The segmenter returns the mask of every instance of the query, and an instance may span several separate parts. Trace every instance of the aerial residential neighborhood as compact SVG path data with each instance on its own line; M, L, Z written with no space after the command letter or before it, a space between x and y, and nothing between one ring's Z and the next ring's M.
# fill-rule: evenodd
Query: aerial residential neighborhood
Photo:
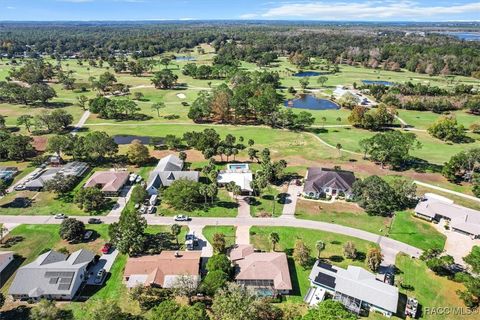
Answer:
M480 5L472 1L449 2L333 1L182 1L64 0L24 1L0 0L0 320L252 320L407 319L458 320L480 319L480 22Z

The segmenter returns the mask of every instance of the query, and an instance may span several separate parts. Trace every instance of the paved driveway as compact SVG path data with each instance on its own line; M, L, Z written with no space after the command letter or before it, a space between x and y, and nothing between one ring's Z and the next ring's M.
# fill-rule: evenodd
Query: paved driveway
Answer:
M95 283L95 277L99 270L103 268L104 269L105 269L107 273L109 272L118 254L119 253L117 249L116 249L111 252L107 254L103 254L100 258L98 262L89 270L89 277L86 284L89 285L102 285L104 281L106 277L105 276L102 282L102 283Z
M290 182L287 193L286 195L282 213L282 217L289 218L295 218L296 202L297 204L298 194L303 191L303 186L297 186L294 182Z
M245 198L247 197L239 196L237 198L238 208L238 212L237 217L240 218L249 218L251 217L250 210L250 205L246 202Z
M213 256L213 248L209 242L207 240L203 234L203 231L204 225L189 225L189 230L190 232L194 232L198 240L198 244L195 248L195 250L200 250L202 251L201 256L203 258L208 258L212 256Z
M236 229L236 241L235 243L240 245L241 244L250 244L250 226L237 226Z
M133 190L133 186L125 186L121 191L120 195L117 200L117 202L115 203L113 208L108 215L109 216L120 216L122 212L129 200L131 196Z

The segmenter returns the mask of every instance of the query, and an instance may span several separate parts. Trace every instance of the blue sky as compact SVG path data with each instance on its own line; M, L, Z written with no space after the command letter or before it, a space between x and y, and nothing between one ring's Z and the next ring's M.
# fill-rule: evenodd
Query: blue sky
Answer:
M303 20L398 21L449 21L453 20L480 21L480 1L461 0L457 1L411 0L388 0L384 1L372 0L323 0L319 1L303 0L270 1L266 0L113 0L0 0L0 20L40 20L44 21L53 20L191 20L214 19L253 19L276 20Z

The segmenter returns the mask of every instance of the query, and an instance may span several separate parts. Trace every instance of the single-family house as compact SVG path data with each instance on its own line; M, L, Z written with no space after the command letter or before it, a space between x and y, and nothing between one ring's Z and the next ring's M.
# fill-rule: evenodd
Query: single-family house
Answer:
M156 167L150 174L148 181L146 190L150 196L158 194L158 190L162 187L166 187L170 186L173 182L180 179L184 179L198 182L199 178L199 171L183 171L184 163L181 159L174 155L168 155L160 160Z
M37 300L41 299L64 300L71 300L75 295L88 275L88 270L96 254L84 249L81 249L69 255L69 256L52 250L42 254L34 261L24 266L19 268L8 292L14 299L23 300Z
M5 182L9 182L13 180L14 176L18 173L18 169L15 167L8 167L2 166L4 167L0 167L0 179L4 180Z
M244 163L233 163L231 164L227 164L226 170L219 171L217 178L217 184L220 186L224 186L232 182L233 182L240 187L242 193L250 194L254 191L251 186L251 182L253 181L253 175L250 169L248 164Z
M314 265L309 276L311 287L303 300L310 305L313 306L321 302L328 296L340 302L349 310L357 314L362 314L366 311L378 312L388 317L390 317L397 312L399 297L398 288L377 279L374 274L360 267L354 266L349 266L345 269L322 262L319 259Z
M292 290L292 286L286 253L280 252L256 252L252 246L248 245L238 245L230 250L229 255L230 259L234 265L235 269L235 280L237 283L253 289L259 296L274 296L287 294Z
M1 252L0 253L0 272L2 272L14 259L14 252L10 251L3 251Z
M307 169L307 173L304 184L303 195L310 198L319 198L326 195L335 197L343 194L347 199L351 197L353 185L356 179L353 173L349 171L330 169L324 168L312 167Z
M126 264L124 272L124 281L129 289L139 285L146 286L154 286L164 288L170 288L175 287L177 279L182 276L190 277L194 281L200 282L201 251L164 251L159 254L153 255L148 255L137 257L129 257Z
M25 190L38 191L44 188L45 183L60 174L67 178L72 176L78 179L86 173L89 168L88 164L83 162L74 161L66 164L62 166L51 167L44 170L35 175L31 180L25 183Z
M96 171L88 180L85 184L83 188L95 187L99 188L106 196L117 196L120 192L129 179L129 173L124 171Z
M480 238L480 211L468 208L455 204L452 200L432 194L425 194L425 195L415 208L415 215L429 221L439 221L442 219L447 220L450 228L455 231L469 236L472 238Z

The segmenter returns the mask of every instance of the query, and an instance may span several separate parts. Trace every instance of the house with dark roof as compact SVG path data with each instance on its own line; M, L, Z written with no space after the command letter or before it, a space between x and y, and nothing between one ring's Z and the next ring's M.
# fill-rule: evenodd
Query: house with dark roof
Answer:
M164 250L160 254L135 257L129 257L126 264L124 272L124 281L128 289L139 285L144 286L154 286L164 288L171 288L175 287L177 279L181 276L190 278L194 281L200 282L201 251L168 251Z
M253 289L257 295L264 296L275 296L289 293L292 289L287 257L284 252L255 252L254 248L250 245L236 245L229 253L229 257L235 268L235 281L239 284Z
M150 174L147 184L147 191L150 196L158 194L158 190L162 187L166 187L170 186L173 182L180 179L184 179L198 182L199 178L199 171L183 171L184 166L184 162L175 155L168 155L160 160L156 167Z
M88 269L94 259L95 254L87 250L82 249L73 253L68 256L64 254L51 250L41 255L34 261L24 266L19 268L8 292L14 299L23 300L37 300L41 299L62 300L71 300L75 295L81 286L86 280L88 273Z
M329 296L335 300L340 302L349 310L357 314L365 314L365 312L377 312L389 317L397 313L397 309L399 300L399 293L398 288L382 281L378 280L374 274L360 267L354 266L350 266L346 269L331 265L318 260L314 265L309 276L311 287L304 298L304 301L311 306L313 306L319 303Z
M313 198L317 199L326 195L334 197L341 195L344 195L348 200L352 195L352 188L356 179L353 172L341 170L330 169L324 168L312 167L307 169L307 174L305 178L303 193L305 197Z

